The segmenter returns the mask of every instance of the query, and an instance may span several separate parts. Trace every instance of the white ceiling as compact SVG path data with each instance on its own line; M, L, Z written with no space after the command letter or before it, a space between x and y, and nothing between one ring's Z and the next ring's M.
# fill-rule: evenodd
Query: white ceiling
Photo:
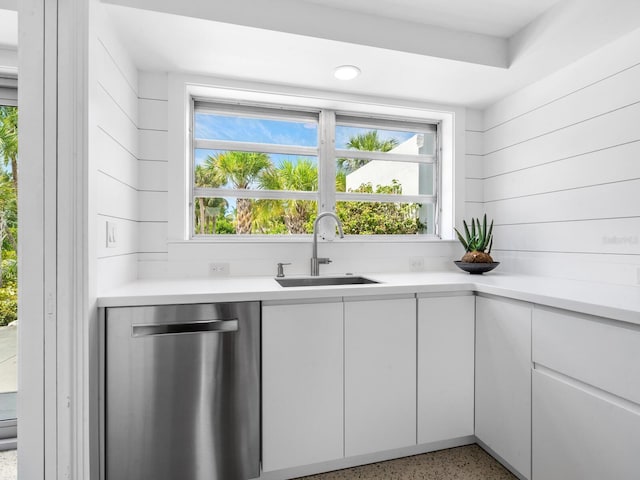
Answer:
M560 0L398 0L301 0L305 2L350 11L451 29L507 38L520 30Z
M182 72L346 93L406 99L439 104L483 108L517 90L546 76L628 32L640 27L640 1L636 0L334 0L184 0L102 0L124 44L140 70ZM340 64L356 64L363 74L351 82L337 81L332 75L333 69Z
M110 13L139 70L185 72L319 89L388 97L403 97L427 99L439 103L472 104L485 97L496 98L507 85L499 68L488 69L478 65L359 45L184 17L176 18L165 14L145 12L115 7ZM361 76L349 83L333 78L333 68L343 64L357 64L362 70ZM491 80L485 83L484 88L469 88L469 76ZM167 36L165 32L175 31L178 24L180 33L179 38ZM138 26L143 23L147 26L143 32Z
M640 26L640 0L268 0L180 0L101 0L123 43L140 70L182 72L329 91L482 108L584 56ZM18 40L16 0L0 0L0 69L17 69L15 52ZM350 82L335 80L332 70L340 64L357 64L363 75Z

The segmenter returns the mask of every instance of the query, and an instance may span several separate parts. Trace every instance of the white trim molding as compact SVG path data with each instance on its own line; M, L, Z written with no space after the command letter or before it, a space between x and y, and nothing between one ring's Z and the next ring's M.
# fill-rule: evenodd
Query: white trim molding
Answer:
M91 349L89 343L90 324L87 320L96 309L90 305L87 272L91 267L87 255L89 239L87 233L88 184L87 180L88 136L87 70L90 22L89 11L95 0L21 0L19 8L19 56L20 160L22 165L19 192L29 192L20 196L19 220L21 231L19 250L19 354L18 431L20 447L18 451L18 477L28 479L91 478L89 392Z
M254 82L245 82L236 80L172 73L168 76L168 149L169 153L168 178L168 242L180 242L190 238L189 203L190 188L188 159L191 151L191 98L208 98L220 101L237 101L262 104L269 103L294 108L320 109L324 108L358 113L364 115L385 116L439 122L441 132L439 143L442 167L439 176L441 183L440 216L440 238L447 240L455 238L453 228L458 219L460 223L464 213L465 118L466 110L460 107L436 105L415 101L411 102L397 99L373 97Z

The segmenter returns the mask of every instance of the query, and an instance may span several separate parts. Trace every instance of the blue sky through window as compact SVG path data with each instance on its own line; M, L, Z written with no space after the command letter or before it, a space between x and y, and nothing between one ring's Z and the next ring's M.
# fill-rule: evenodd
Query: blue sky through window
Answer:
M196 113L195 124L195 137L201 139L210 139L285 145L292 145L316 147L318 143L318 129L316 123L277 120L209 114Z
M261 143L272 145L290 145L310 147L318 147L318 123L284 120L278 120L206 113L195 113L195 138L200 139ZM384 141L395 138L399 145L414 136L415 132L344 126L337 125L336 130L336 148L345 148L350 139L357 135L364 134L373 130L377 130L379 140ZM317 157L307 157L295 155L269 154L274 166L279 167L285 159L294 163L304 158L311 161L317 167ZM214 156L222 151L217 150L196 149L194 153L194 162L196 166L202 164L209 155ZM229 210L235 208L236 200L228 197Z
M277 120L198 113L196 113L195 122L195 138L202 139L227 140L233 141L262 143L274 145L292 145L314 147L318 146L318 126L314 123ZM382 141L396 139L400 144L412 137L416 133L404 131L377 129L343 126L337 126L336 131L336 148L345 148L350 139L355 136L373 130L377 130L378 136ZM196 164L200 160L196 156Z

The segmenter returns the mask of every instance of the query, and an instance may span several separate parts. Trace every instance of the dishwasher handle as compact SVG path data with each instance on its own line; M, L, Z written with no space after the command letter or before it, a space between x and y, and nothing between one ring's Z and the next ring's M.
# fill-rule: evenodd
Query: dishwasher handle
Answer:
M156 324L134 325L132 328L132 337L138 337L164 335L171 335L195 333L214 332L223 333L230 332L234 332L238 330L238 319L231 319L227 320L213 320L184 322L165 324Z

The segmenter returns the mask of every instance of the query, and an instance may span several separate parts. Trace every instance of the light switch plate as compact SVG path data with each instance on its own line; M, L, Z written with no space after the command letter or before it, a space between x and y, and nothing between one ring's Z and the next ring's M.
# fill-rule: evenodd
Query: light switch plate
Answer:
M117 227L116 223L111 221L106 221L106 248L115 248L117 243Z

